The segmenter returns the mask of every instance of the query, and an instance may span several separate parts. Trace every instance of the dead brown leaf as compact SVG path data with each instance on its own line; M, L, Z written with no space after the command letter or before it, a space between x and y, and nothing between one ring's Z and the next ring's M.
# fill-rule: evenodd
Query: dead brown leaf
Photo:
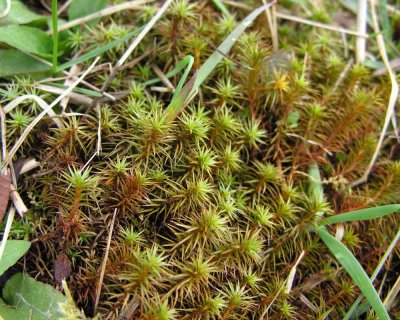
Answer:
M9 174L5 175L1 175L0 178L0 222L3 220L7 207L9 199L10 193L11 178Z

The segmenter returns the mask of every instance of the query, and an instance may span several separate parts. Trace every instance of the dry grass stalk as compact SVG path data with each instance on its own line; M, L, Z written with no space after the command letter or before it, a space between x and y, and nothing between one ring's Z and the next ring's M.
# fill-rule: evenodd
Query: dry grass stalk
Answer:
M355 36L364 38L368 38L368 35L347 29L346 28L338 27L306 19L291 15L282 13L280 12L276 12L276 17L283 19L297 22L310 25L321 28L329 30L343 33Z
M366 34L367 28L367 0L358 0L357 19L357 31L361 34ZM356 62L359 64L364 62L366 53L366 39L363 37L358 36L356 39Z
M101 92L106 91L109 86L111 82L115 77L117 73L136 47L138 46L141 41L159 19L166 11L171 4L173 0L167 0L153 17L146 25L137 37L133 41L125 52L117 62L113 68L109 77L106 82L102 85Z
M379 23L376 12L376 0L370 0L371 11L374 28L376 35L376 39L380 54L382 59L389 74L390 79L392 87L386 114L384 123L377 146L368 167L363 176L359 179L350 184L351 187L354 187L367 181L372 169L376 162L384 141L384 139L394 112L399 90L398 84L394 73L389 62L386 50L384 37L380 31Z
M140 9L143 5L147 3L152 2L152 0L139 0L135 1L130 1L119 4L112 7L106 8L95 13L85 16L81 18L70 21L58 27L59 32L87 22L95 19L111 15L118 12L125 10L135 10ZM49 30L47 34L53 34L53 30Z
M24 131L10 151L5 159L3 159L3 165L11 162L13 157L28 135L31 131L41 120L46 114L66 96L72 92L73 88L77 86L83 79L93 68L99 59L99 57L95 59L95 60L83 74L80 78L79 78L56 99L41 112L28 126Z

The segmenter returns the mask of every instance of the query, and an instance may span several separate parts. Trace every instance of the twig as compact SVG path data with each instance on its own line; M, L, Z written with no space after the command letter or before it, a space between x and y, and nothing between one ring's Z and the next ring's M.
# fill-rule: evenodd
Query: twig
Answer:
M293 283L298 265L304 256L306 251L302 250L299 257L296 261L289 274L287 281L285 293L288 294L290 293Z
M22 218L24 216L22 215L28 211L28 210L21 197L17 190L13 184L11 184L10 187L10 197L18 213Z
M102 85L101 92L105 92L121 67L137 46L158 20L165 12L171 4L173 0L166 0L162 7L159 10L153 17L146 25L140 33L134 40L122 56L118 61L112 70L110 75L106 82Z
M359 179L350 184L350 187L354 187L367 181L369 176L372 169L375 164L382 146L386 133L394 112L399 90L395 74L394 74L389 62L385 46L385 41L383 36L380 31L375 5L376 5L375 0L370 0L371 11L374 28L376 35L376 39L381 57L388 71L390 78L392 87L386 114L384 123L376 149L366 171L363 176Z
M62 14L69 6L74 0L70 0L66 1L58 11L57 14L58 16Z
M336 27L331 25L326 24L315 21L302 18L278 12L276 12L276 17L287 20L289 20L301 23L306 24L325 29L333 31L340 32L355 36L366 38L368 38L368 35L366 34L361 33L344 28L340 27Z
M74 79L80 73L81 69L80 65L78 64L76 64L72 66L69 71L69 75L64 82L64 85L68 86L72 84ZM64 113L65 112L69 101L69 97L67 96L62 100L60 104L62 109L62 113ZM82 50L79 50L73 57L73 59L75 59L81 54Z
M346 34L345 33L341 33L342 43L343 41L344 54L344 56L347 60L349 56L349 48Z
M96 315L99 302L104 276L108 257L110 247L112 236L117 210L115 208L112 219L106 248L102 264L101 271L98 284L96 291L96 296L94 308L94 315L95 313Z
M77 25L79 25L95 19L114 14L121 11L126 10L140 9L142 5L154 1L152 0L139 0L135 1L130 1L126 2L104 9L92 14L70 21L64 24L59 26L57 29L59 32L65 30L69 29ZM47 33L51 35L53 32L53 30L49 30Z
M97 138L96 150L94 153L80 170L80 172L82 172L88 167L91 162L96 156L100 155L101 151L101 112L100 107L98 104L96 107L98 118ZM68 187L68 189L71 185L71 184Z
M393 71L396 71L400 69L400 58L396 58L390 61L390 65ZM375 71L374 70L373 76L378 76L385 75L388 71L386 67L384 67L379 69Z
M336 90L343 81L351 67L353 63L353 59L351 58L346 65L343 70L340 74L332 89L328 95L336 91Z
M52 64L46 60L32 54L28 52L25 52L25 53L38 61L42 62L50 67L52 66ZM95 86L92 84L82 79L81 83L87 87L99 93L100 93L100 89ZM62 80L66 79L72 76L67 71L63 70L61 72L66 75L66 77L62 77L52 78L49 79L56 80ZM101 94L105 97L109 98L110 100L114 101L113 96L106 92L102 92ZM96 69L101 66L103 65L99 65L99 66L93 69L90 73L99 71ZM46 78L42 80L35 82L37 83L46 82ZM49 78L48 77L47 82L52 80L48 80ZM74 77L73 79L77 79L78 78ZM77 76L82 73L80 73L76 75Z
M90 105L93 101L93 99L85 95L74 92L71 92L62 100L60 104L62 107L62 114L66 113L65 112L65 108L63 108L62 102L65 101L65 98L68 98L72 100L76 103L84 105ZM44 91L56 94L62 94L64 91L64 89L47 85L41 85L39 84L34 87ZM70 81L68 85L72 84L71 83Z
M51 9L44 0L40 0L40 2L42 5L47 11L51 12Z
M400 10L398 9L396 9L396 7L392 5L387 4L386 7L388 12L395 15L400 15Z
M361 34L366 34L367 28L367 11L368 7L367 4L367 0L358 0L357 15L357 31ZM363 63L365 59L366 47L366 39L363 37L359 37L359 35L356 39L356 62L359 64Z
M164 83L167 88L171 90L168 92L172 92L176 89L175 88L173 85L165 75L162 71L156 64L152 64L151 66L154 72L160 79L162 83Z
M11 162L13 157L28 135L31 131L49 111L53 109L53 107L57 104L66 96L71 92L72 92L73 88L77 86L83 79L93 68L100 58L98 56L93 63L89 67L82 75L80 78L79 78L56 99L41 112L27 127L17 141L5 159L3 159L3 163L8 164Z
M396 281L392 288L387 295L383 303L384 303L385 307L389 310L394 302L396 297L398 294L400 290L400 276L399 276Z
M20 174L23 174L32 170L40 166L40 163L34 159L30 159L25 162L24 162L20 172Z
M261 318L259 319L265 319L263 318L267 315L270 308L278 297L281 292L284 288L285 287L283 284L276 294L268 306L262 314Z
M3 161L6 157L7 159L7 155L6 136L6 119L5 113L2 106L0 106L0 111L1 131L1 140L2 146L1 161ZM7 170L7 166L4 166L4 168L1 162L0 167L0 174L6 174Z

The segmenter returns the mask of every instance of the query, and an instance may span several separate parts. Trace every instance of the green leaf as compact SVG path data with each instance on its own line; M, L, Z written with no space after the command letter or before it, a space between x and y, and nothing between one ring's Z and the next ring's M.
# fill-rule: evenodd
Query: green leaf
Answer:
M106 4L107 4L107 0L90 0L90 4L89 5L88 0L74 0L69 7L68 12L69 21L70 20L74 20L83 17L101 10L101 9L105 8ZM88 22L86 23L89 25L94 25L100 21L100 19L95 19Z
M369 278L357 260L346 246L344 245L334 237L329 234L325 227L316 228L316 231L321 238L332 253L352 278L375 311L380 320L391 320L380 298L372 284Z
M26 311L14 308L14 307L7 305L1 298L0 301L0 319L5 320L25 319L29 319L29 315Z
M21 273L17 273L8 280L3 290L3 297L4 301L8 305L0 304L0 314L3 316L4 320L25 319L39 320L54 319L58 319L62 317L62 315L59 310L59 303L66 303L66 297L49 285L41 283L30 277ZM6 317L10 314L10 308L16 311L16 314L25 316Z
M363 62L363 65L367 66L369 68L376 70L383 68L385 66L383 62L381 61L375 61L367 59Z
M364 209L344 213L330 217L321 222L322 225L352 221L358 221L374 219L382 217L390 214L395 213L400 211L400 204L394 204L388 205L383 206Z
M50 67L44 63L18 50L14 49L9 49L5 50L0 50L0 77L12 76L24 74L29 74L46 72L50 70Z
M27 52L33 53L43 57L52 57L52 49L53 43L52 38L43 31L39 30L40 29L25 26L15 25L6 26L0 27L0 42L6 43L10 46L21 50Z
M0 276L8 269L12 266L27 252L31 245L29 241L19 240L8 240L2 257L0 261ZM0 241L0 246L2 242L3 241Z
M47 17L41 16L30 10L22 3L16 0L12 0L11 3L11 8L9 13L7 16L0 19L0 25L21 24L28 24L32 22L43 21L44 23L47 19ZM6 0L0 0L0 13L4 10L6 6Z

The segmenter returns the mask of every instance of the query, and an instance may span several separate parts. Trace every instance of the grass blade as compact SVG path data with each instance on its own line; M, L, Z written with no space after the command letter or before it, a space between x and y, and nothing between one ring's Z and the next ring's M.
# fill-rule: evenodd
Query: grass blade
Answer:
M185 74L186 74L186 77L188 73L189 73L192 66L194 62L194 60L193 56L189 55L187 55L181 60L180 61L175 68L166 74L165 73L165 77L168 79L176 75L177 74L186 67L189 71L185 72L182 78L186 79ZM147 81L143 83L143 86L148 86L162 81L158 78L154 78ZM177 90L179 86L180 85L175 89Z
M178 96L182 89L188 75L192 67L194 62L194 58L191 56L187 56L186 63L187 61L187 66L185 71L180 80L176 88L173 96L172 99L173 100Z
M329 234L325 227L316 228L316 231L321 238L332 253L352 278L375 311L380 320L390 320L390 318L385 307L368 276L363 269L357 260L346 246Z
M361 294L353 304L343 319L344 320L355 319L364 313L370 306L368 302L366 302L359 306L363 296ZM400 229L390 244L384 255L383 255L374 271L374 272L370 278L371 282L373 282L379 273L387 259L392 252L400 238Z
M386 0L382 0L378 2L378 13L380 22L382 26L382 33L384 34L385 38L386 41L391 42L392 40L392 34L393 32L391 23L388 15L387 6L387 2Z
M190 101L193 97L193 93L192 89L197 77L197 71L175 97L175 93L174 96L164 113L165 114L167 119L172 120L176 118L177 116Z
M58 16L57 14L58 10L57 5L58 1L56 0L52 0L52 27L54 31L52 36L53 40L53 61L52 59L53 67L52 65L53 72L56 72L57 68L58 58Z
M274 4L276 2L274 1L258 8L249 14L231 33L220 45L217 49L205 62L196 73L189 81L182 90L183 91L177 90L182 87L184 80L182 81L188 75L188 67L185 72L185 73L179 83L175 94L165 112L170 119L174 119L178 114L195 94L200 86L207 78L210 75L217 65L229 51L240 36L245 30L257 17L260 14L267 8Z
M256 9L249 14L229 35L220 45L217 50L213 53L199 69L197 78L195 83L193 87L193 91L196 91L200 86L207 78L215 68L222 59L224 57L223 54L227 54L237 40L249 25L267 8L273 5L276 1L273 1Z
M374 219L382 217L400 211L400 204L393 204L391 205L387 205L383 206L364 209L349 212L329 217L323 221L321 221L321 225L325 225L344 222L354 221L358 221Z
M65 63L59 66L58 65L57 71L61 71L71 67L72 66L89 60L95 57L99 56L105 52L119 45L128 40L139 33L141 30L141 28L139 29L131 32L119 39L113 41L104 46L91 51Z
M309 193L317 200L321 202L322 201L324 197L323 192L322 182L320 172L317 164L313 162L310 166L308 173L309 177Z
M223 15L227 17L231 16L229 12L224 3L220 0L214 0L212 1L217 8L221 11Z

